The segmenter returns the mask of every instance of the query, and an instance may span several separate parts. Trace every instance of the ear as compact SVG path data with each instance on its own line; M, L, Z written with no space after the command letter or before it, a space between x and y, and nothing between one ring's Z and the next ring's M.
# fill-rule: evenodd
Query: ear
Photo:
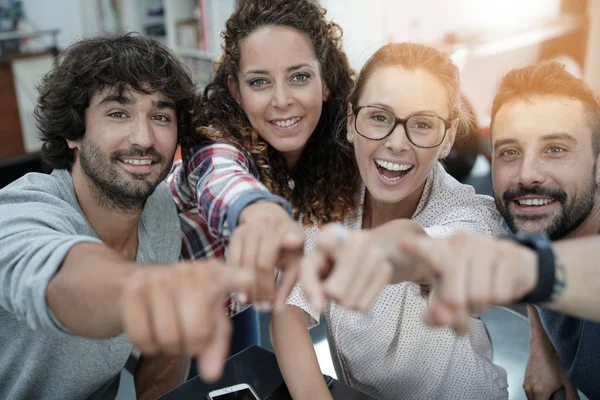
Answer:
M78 149L80 142L80 140L72 141L74 140L65 139L69 148L73 150L76 149Z
M600 187L600 153L599 153L596 159L596 186L599 187Z
M456 118L452 121L451 125L441 146L440 158L446 158L450 152L451 149L455 141L459 120L460 119Z
M232 97L240 104L241 100L237 83L231 75L229 75L228 78L228 88Z
M323 102L324 102L328 100L330 95L330 91L328 87L324 81L323 83Z
M347 124L346 128L347 130L347 134L346 139L347 137L348 142L353 143L354 135L354 121L355 117L353 111L353 107L351 103L349 103L347 109Z

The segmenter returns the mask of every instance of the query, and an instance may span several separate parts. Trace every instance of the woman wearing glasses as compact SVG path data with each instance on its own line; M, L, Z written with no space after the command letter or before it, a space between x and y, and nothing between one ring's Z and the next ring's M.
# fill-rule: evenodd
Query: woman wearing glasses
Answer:
M385 245L392 246L401 234L427 234L431 236L443 236L462 231L499 235L505 233L491 197L476 195L473 189L454 180L438 161L447 156L453 144L461 118L458 69L446 55L428 46L406 43L397 43L383 46L365 63L350 97L346 125L340 136L352 145L363 182L358 198L359 205L355 217L346 217L343 226L327 227L319 234L316 227L305 227L307 250L312 250L303 261L301 270L303 290L296 286L286 305L275 310L272 319L272 337L279 364L291 394L296 399L330 398L330 394L322 388L318 379L319 367L306 328L318 323L320 311L324 312L330 349L338 378L378 399L500 399L508 397L506 371L491 363L491 347L484 325L479 319L470 318L470 335L458 338L450 329L434 329L425 325L422 317L428 298L426 287L410 281L428 284L422 271L412 271L409 259L386 260ZM326 297L337 301L323 302Z

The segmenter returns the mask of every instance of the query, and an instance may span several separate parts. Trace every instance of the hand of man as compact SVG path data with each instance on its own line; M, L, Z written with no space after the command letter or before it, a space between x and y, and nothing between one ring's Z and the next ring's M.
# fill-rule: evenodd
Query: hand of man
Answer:
M377 298L380 292L390 281L392 277L392 268L382 248L373 241L368 231L349 231L338 224L327 224L317 236L317 243L313 251L303 258L300 268L300 279L304 292L315 311L322 312L326 298L336 301L345 307L362 311L368 311Z
M567 400L578 400L579 397L576 389L568 379L563 370L560 360L548 338L545 336L530 341L530 354L526 368L523 387L528 399L539 400L549 400L554 392L562 388L565 389Z
M253 278L249 272L224 266L220 261L204 261L202 262L184 262L170 266L149 266L138 269L125 283L121 303L122 326L132 343L140 349L143 354L151 355L160 353L170 355L185 354L198 357L198 369L205 380L214 381L221 375L224 361L228 354L231 331L231 323L225 312L224 306L226 297L230 292L247 290L252 286Z
M499 239L484 235L475 235L460 233L447 238L405 237L400 240L399 248L415 259L421 269L428 269L432 277L432 294L425 316L426 323L435 326L450 326L460 334L464 334L468 331L469 315L482 312L489 304L505 305L518 300L534 288L537 280L537 256L534 251L509 240Z
M284 302L297 280L299 262L303 254L304 234L298 223L292 219L284 209L279 204L268 202L257 202L249 205L241 212L238 226L233 232L228 249L228 265L237 266L254 271L255 282L253 288L243 294L248 297L239 300L252 302L261 311L268 311L274 301ZM277 267L281 268L282 275L277 293L275 289Z

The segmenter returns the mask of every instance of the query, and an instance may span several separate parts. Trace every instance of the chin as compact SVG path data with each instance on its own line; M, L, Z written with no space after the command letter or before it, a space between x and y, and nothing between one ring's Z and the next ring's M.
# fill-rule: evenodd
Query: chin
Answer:
M294 153L299 152L303 150L306 144L307 140L293 140L285 139L283 140L276 140L270 143L273 148L279 152L284 154L287 153Z
M371 190L367 184L367 189L370 195L376 202L384 204L395 204L403 200L407 196L401 188L389 189L380 187L380 185L375 186L375 190ZM371 185L372 188L375 185Z
M541 221L520 221L514 224L517 232L528 233L546 232L550 228L552 224L551 222Z

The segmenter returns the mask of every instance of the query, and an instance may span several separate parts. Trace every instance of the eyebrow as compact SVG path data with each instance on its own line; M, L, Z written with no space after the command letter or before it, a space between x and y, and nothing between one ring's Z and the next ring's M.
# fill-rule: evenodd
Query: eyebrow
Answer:
M546 141L553 140L562 140L567 141L573 143L577 143L577 140L571 135L567 133L561 132L557 133L554 133L542 136L542 138L541 139Z
M133 105L137 102L134 98L125 96L123 95L118 95L112 94L114 95L109 95L102 99L98 104L98 106L102 106L112 102L114 102L125 105Z
M432 110L418 110L416 111L406 115L410 115L429 114L436 116L440 116L439 115L436 111ZM389 111L394 113L393 108L386 104L382 103L370 103L364 105L371 106L375 106L383 108Z
M172 101L168 100L153 100L153 106L158 109L162 109L169 108L173 110L177 109L176 108L175 105Z
M296 64L286 68L286 71L289 72L297 70L305 67L312 68L314 67L307 63L299 63L301 64ZM252 74L268 75L269 71L265 70L253 69L252 70L248 70L244 75L245 76Z
M561 132L553 133L542 136L539 140L545 141L558 140L562 140L567 141L573 143L577 143L577 141L574 137L567 133ZM498 147L505 145L517 143L517 140L513 139L503 139L493 142L493 146Z
M136 104L136 100L134 98L122 95L108 95L99 102L98 106L102 106L112 102L115 102L124 105L132 105ZM154 107L158 109L162 109L169 108L175 110L175 105L172 101L168 100L153 100L152 102Z

